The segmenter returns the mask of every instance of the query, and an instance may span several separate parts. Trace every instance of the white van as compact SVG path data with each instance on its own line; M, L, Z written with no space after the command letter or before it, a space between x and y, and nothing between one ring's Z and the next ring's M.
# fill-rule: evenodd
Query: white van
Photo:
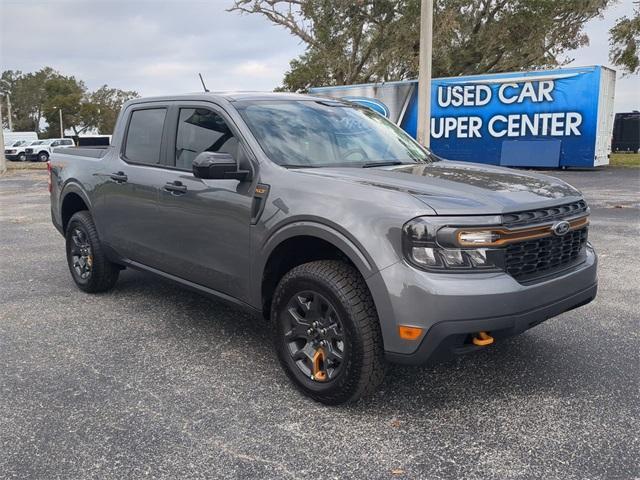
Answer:
M38 140L38 136L36 132L23 132L7 131L3 131L4 145L5 146L11 145L17 141L24 141L30 143Z

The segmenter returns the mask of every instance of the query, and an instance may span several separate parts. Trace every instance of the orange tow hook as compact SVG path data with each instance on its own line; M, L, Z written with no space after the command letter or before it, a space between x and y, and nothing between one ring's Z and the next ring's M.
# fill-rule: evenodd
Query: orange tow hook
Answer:
M325 363L325 353L322 348L318 348L315 352L313 358L313 365L312 380L319 381L326 381L327 377L326 371L322 369Z
M477 335L473 337L472 341L474 345L479 346L487 346L493 343L494 343L494 338L490 336L487 332L483 331L479 331Z

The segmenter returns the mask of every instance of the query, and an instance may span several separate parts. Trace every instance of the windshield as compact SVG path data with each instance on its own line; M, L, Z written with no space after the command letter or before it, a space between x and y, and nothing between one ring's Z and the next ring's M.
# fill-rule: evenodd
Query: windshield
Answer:
M341 102L324 100L269 100L238 104L237 109L269 158L277 164L288 167L333 167L344 166L361 167L407 163L422 163L430 160L428 152L402 130L373 111Z

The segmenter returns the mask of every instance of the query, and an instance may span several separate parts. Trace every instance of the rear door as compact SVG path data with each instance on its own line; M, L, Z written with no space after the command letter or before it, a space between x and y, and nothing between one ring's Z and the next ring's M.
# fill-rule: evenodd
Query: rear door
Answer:
M160 268L162 264L162 258L159 239L165 232L164 222L158 212L158 187L165 179L164 160L166 148L165 139L166 122L169 110L169 104L152 104L132 107L126 117L127 124L121 148L107 167L99 196L105 200L101 224L103 227L100 235L118 254L128 259L153 267Z
M202 102L185 102L174 105L167 148L168 172L163 183L159 185L159 205L161 222L168 227L161 238L159 249L169 273L240 299L245 299L250 271L250 220L253 197L253 182L229 179L219 180L202 180L192 175L192 161L202 151L230 153L239 162L242 169L254 170L255 166L249 156L249 152L232 121L223 110L214 104Z

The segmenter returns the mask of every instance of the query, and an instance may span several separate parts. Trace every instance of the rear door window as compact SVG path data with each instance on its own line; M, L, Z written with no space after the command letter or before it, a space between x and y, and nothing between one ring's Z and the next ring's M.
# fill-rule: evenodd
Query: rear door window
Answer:
M160 151L161 153L162 136L167 109L165 108L155 108L151 109L134 110L131 115L127 133L124 155L127 161L134 163L156 165L161 163Z

